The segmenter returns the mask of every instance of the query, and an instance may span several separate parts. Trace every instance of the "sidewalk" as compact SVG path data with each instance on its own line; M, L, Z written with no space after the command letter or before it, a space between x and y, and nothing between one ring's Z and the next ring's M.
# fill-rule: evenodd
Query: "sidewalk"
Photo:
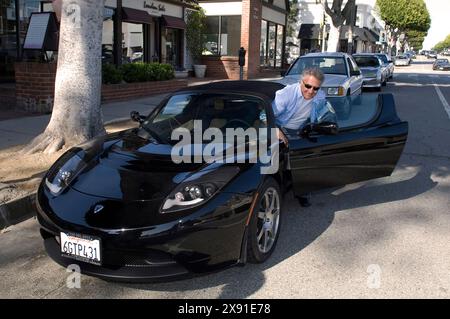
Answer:
M25 144L29 142L40 133L44 131L50 119L50 115L43 115L37 116L32 116L22 117L5 120L0 120L0 150L18 145ZM130 111L137 111L143 114L147 114L156 107L167 94L162 94L153 96L120 102L114 102L102 104L103 114L105 124L129 120ZM211 78L199 79L193 78L189 80L188 86L194 86L222 80L224 79ZM267 81L272 81L277 78L260 78L254 80Z

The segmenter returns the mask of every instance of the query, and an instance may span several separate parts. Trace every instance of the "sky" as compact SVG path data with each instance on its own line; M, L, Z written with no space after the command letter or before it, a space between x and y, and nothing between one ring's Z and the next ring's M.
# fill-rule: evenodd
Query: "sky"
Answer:
M444 40L446 36L450 34L450 24L449 20L450 16L450 0L425 0L426 5L430 14L431 20L431 26L429 30L428 29L428 34L424 41L423 46L424 49L430 49L439 42Z

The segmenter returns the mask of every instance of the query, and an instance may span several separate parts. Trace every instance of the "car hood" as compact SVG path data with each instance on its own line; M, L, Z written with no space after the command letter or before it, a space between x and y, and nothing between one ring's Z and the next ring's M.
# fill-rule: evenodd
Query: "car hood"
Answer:
M139 137L138 129L132 129L120 134L98 139L93 143L95 145L86 149L86 167L71 184L71 188L85 194L106 198L127 201L137 201L160 200L166 198L175 187L189 176L201 169L208 169L208 163L183 163L177 164L172 161L171 153L172 145L159 144L151 140Z
M322 85L322 87L336 87L341 86L345 83L344 82L349 78L345 75L325 74L325 79ZM300 75L297 74L293 75L287 75L282 79L275 82L280 83L286 85L297 83L299 82L299 79Z

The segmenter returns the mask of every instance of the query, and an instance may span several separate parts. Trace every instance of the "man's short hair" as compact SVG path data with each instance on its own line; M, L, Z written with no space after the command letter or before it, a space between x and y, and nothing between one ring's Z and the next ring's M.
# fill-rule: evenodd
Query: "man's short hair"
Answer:
M307 68L303 70L302 74L302 78L304 78L306 76L312 76L314 77L322 83L323 83L324 79L324 75L322 71L319 68L313 67L309 68Z

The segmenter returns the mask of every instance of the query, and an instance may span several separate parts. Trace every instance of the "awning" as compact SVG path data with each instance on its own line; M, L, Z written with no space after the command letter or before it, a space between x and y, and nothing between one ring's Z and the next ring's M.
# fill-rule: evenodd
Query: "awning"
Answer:
M122 9L122 20L125 22L148 24L149 24L153 21L152 17L145 11L130 8L124 7Z
M375 31L365 28L366 33L367 35L368 41L373 42L374 42L374 43L379 41L380 36Z
M300 30L298 36L299 39L319 39L320 35L320 24L301 24Z
M369 41L368 36L367 38L366 30L362 28L357 27L353 27L353 38L354 40L365 41ZM349 26L345 25L341 27L340 35L340 39L343 40L344 39L348 39L349 35Z
M180 18L163 15L162 15L161 19L162 23L162 25L168 28L182 29L186 29L186 24L184 20Z

